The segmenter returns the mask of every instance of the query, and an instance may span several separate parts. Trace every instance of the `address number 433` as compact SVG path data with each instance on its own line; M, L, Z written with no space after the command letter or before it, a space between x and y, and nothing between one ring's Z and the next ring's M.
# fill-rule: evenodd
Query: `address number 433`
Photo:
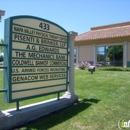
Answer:
M40 28L46 30L50 30L50 25L43 22L42 21L39 25Z

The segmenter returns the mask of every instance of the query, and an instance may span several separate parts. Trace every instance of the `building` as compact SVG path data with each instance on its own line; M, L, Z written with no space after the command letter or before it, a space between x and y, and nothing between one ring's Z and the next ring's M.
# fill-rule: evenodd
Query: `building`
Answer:
M125 23L121 23L108 25L96 27L92 27L90 31L84 33L77 36L76 35L75 42L75 58L74 62L77 64L81 62L82 61L86 61L96 66L107 65L122 66L126 67L130 67L130 22L123 22Z

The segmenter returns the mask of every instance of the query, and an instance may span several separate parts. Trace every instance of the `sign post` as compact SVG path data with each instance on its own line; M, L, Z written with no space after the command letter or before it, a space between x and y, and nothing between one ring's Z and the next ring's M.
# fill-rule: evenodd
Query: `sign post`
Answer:
M69 77L68 75L69 82L67 91L64 95L64 97L69 97L73 98L78 99L77 95L75 95L74 90L74 40L77 34L77 33L72 31L70 32L69 33L69 50L70 48L69 53Z

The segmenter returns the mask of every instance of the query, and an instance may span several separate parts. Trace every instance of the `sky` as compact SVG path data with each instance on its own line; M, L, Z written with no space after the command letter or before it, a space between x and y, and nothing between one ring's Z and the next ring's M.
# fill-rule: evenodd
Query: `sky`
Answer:
M0 38L4 39L4 20L12 16L25 15L29 15L39 17L53 22L59 25L65 29L67 31L73 31L78 33L79 34L86 33L84 32L90 31L90 28L93 27L124 22L126 22L130 21L130 0L0 0L0 10L5 10L5 16L3 16L1 21L0 24Z

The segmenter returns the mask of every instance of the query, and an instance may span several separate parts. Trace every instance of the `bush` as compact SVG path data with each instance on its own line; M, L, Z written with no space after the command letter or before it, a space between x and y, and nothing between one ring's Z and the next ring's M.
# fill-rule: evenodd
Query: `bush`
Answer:
M78 67L82 70L85 70L87 66L84 64L82 64Z
M102 67L100 68L99 69L99 70L108 71L130 71L130 68L117 67Z

